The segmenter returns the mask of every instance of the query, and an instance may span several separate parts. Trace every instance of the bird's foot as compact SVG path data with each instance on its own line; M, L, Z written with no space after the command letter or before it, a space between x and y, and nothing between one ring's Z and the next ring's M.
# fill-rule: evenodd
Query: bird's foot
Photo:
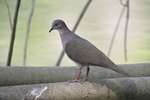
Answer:
M91 82L90 81L88 78L84 78L86 79L79 79L80 82L87 81Z
M79 80L68 80L69 83L73 83L76 82L83 83Z
M69 84L70 83L78 82L82 84L83 81L89 81L89 82L91 81L87 78L83 79L75 80L77 79L73 80L68 80Z

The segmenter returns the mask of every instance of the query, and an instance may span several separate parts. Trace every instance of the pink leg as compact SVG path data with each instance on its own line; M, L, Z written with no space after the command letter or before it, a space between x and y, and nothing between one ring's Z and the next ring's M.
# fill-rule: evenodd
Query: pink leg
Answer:
M87 69L86 78L84 79L80 79L80 81L90 81L88 78L89 70L90 72L90 67L88 65Z
M87 67L87 72L86 77L88 80L88 76L90 69L90 67Z
M78 80L78 76L79 77L81 73L81 69L79 69L79 72L76 78L74 79L76 80L68 80L69 83L77 82L82 83Z

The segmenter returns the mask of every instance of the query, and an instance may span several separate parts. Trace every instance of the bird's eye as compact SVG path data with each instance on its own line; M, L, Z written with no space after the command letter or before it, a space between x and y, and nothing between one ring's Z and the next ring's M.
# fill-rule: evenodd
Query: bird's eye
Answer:
M57 23L54 25L57 26L59 24Z

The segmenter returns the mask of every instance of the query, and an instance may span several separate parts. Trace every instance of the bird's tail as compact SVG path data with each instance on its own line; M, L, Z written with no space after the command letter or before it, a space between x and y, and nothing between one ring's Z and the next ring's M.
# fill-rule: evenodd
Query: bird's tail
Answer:
M115 66L117 67L113 68L115 67L111 68L111 69L125 76L131 76L131 75L119 67Z
M109 68L125 76L131 76L131 75L119 67L115 64L114 63L110 65L112 66L110 67Z

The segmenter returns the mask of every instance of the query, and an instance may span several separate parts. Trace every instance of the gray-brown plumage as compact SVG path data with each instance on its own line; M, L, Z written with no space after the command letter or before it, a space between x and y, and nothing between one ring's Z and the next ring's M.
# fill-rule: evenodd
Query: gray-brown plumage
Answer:
M68 82L74 82L78 81L78 82L82 81L89 80L88 78L88 74L90 69L89 66L98 66L111 69L117 72L126 76L130 76L129 74L120 68L115 64L102 52L91 43L88 41L75 34L69 30L65 23L61 20L56 20L52 22L52 27L49 32L50 32L54 29L58 30L60 34L63 47L64 50L70 59L76 63L76 64L79 68L79 72L75 80L71 80ZM86 78L81 80L78 80L78 76L79 77L81 73L81 69L84 67L87 67L87 71Z

